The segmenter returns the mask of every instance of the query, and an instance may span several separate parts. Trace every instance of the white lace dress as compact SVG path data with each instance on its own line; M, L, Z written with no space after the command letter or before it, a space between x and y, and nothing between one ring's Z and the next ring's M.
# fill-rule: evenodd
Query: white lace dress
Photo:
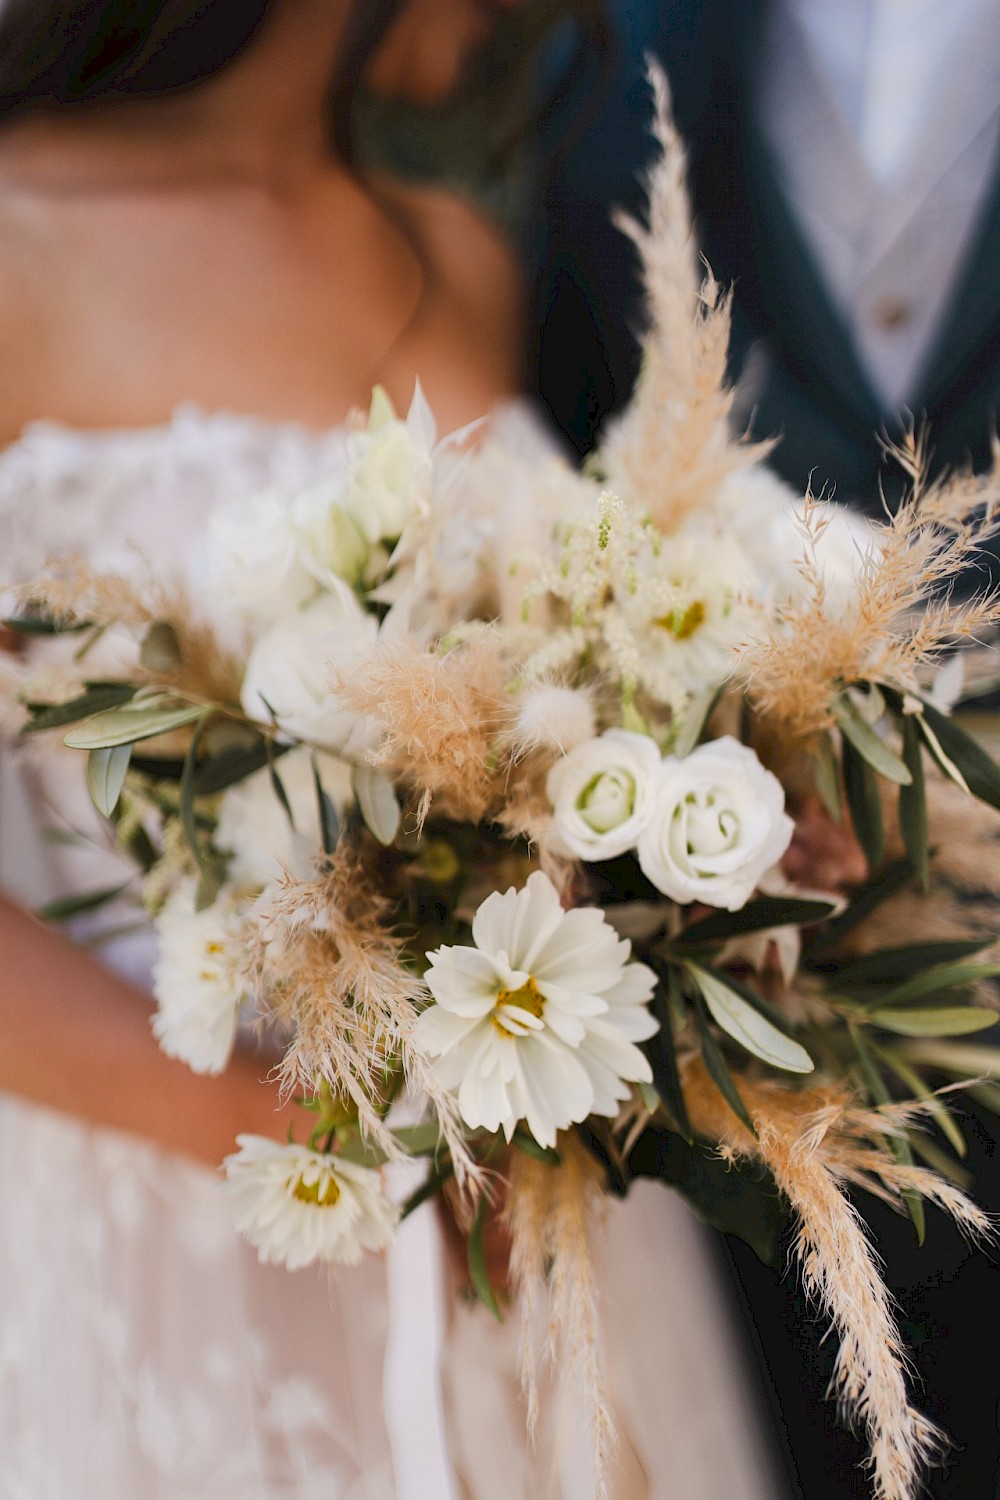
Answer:
M571 1405L552 1401L540 1450L529 1455L516 1383L513 1328L499 1329L481 1309L443 1306L439 1244L432 1209L415 1214L389 1256L336 1272L261 1267L234 1233L216 1176L146 1145L0 1095L0 1500L588 1500ZM614 1500L767 1500L773 1489L696 1224L682 1204L657 1186L647 1185L623 1207L614 1206L601 1254L607 1305L612 1391L623 1439ZM183 564L192 554L210 508L269 487L296 490L339 462L345 435L183 410L164 428L89 434L40 423L0 456L0 582L30 576L53 551L73 551L103 563L128 557L131 542L157 564ZM10 755L0 754L0 883L25 904L116 883L118 856L105 845L82 849L45 840L44 825L86 819L85 796L48 776L32 784ZM102 948L103 958L142 984L148 980L149 936L140 933ZM538 432L515 411L500 425L513 442L538 444Z

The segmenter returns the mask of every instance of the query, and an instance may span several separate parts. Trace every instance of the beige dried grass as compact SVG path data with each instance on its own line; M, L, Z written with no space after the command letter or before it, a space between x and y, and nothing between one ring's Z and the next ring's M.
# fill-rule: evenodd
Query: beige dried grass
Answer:
M650 80L655 106L653 132L661 152L647 179L648 224L622 214L616 222L638 248L646 296L647 323L641 372L629 407L610 432L599 453L598 464L612 485L667 533L675 532L686 518L708 504L726 476L761 459L771 445L751 445L732 440L730 418L734 395L726 380L730 324L730 299L699 263L685 176L685 153L672 119L667 81L660 67L651 65Z
M863 555L851 608L832 608L817 557L817 545L829 517L807 496L803 521L803 554L799 564L803 585L800 601L789 606L772 635L749 643L742 661L753 703L787 733L803 739L834 724L834 700L847 683L885 682L909 691L919 691L921 675L946 649L968 642L1000 620L1000 593L984 591L958 598L952 588L958 573L979 561L984 542L998 531L997 503L1000 498L1000 446L995 446L993 468L985 476L963 471L929 480L926 442L912 431L892 452L909 481L909 491L897 511L878 527L878 545Z
M284 1091L313 1094L321 1083L356 1107L360 1126L392 1159L403 1156L383 1118L388 1083L387 1062L399 1057L407 1082L422 1093L433 1110L453 1162L458 1188L481 1187L483 1173L466 1146L456 1101L439 1083L414 1038L416 1018L430 997L422 983L405 964L402 943L389 929L390 906L375 886L366 852L342 839L333 865L309 882L286 876L277 894L256 917L248 965L262 1014L292 1036L278 1071Z
M481 638L470 649L460 647L441 653L423 650L410 639L384 640L359 669L336 675L335 691L347 707L370 719L383 736L375 761L414 790L420 800L422 818L433 802L440 813L478 822L503 805L508 767L497 758L498 739L513 714L507 688L511 673L498 648Z
M539 1414L538 1377L542 1363L549 1360L561 1379L573 1383L585 1405L596 1500L609 1500L608 1475L617 1440L603 1385L599 1298L589 1243L593 1227L603 1208L603 1186L599 1167L571 1131L559 1137L560 1164L556 1167L516 1152L512 1161L505 1213L511 1236L510 1274L519 1302L522 1332L520 1362L522 1384L527 1398L529 1430L533 1435ZM540 1312L547 1297L549 1312L547 1334L540 1348L536 1337Z
M847 1186L861 1186L898 1206L907 1190L914 1189L949 1212L971 1237L991 1235L991 1221L961 1191L924 1168L899 1163L886 1147L887 1138L900 1134L925 1106L915 1104L875 1111L857 1105L843 1088L832 1085L797 1094L776 1085L740 1078L740 1090L757 1132L753 1136L728 1108L700 1061L692 1058L684 1066L684 1090L692 1125L699 1135L718 1142L724 1156L765 1164L794 1211L796 1226L793 1248L807 1294L828 1315L841 1341L830 1387L848 1419L859 1423L867 1433L876 1500L914 1500L923 1472L942 1447L943 1435L910 1404L906 1381L907 1360L889 1296L860 1216L846 1195Z
M162 622L171 625L177 640L179 662L154 668L138 663L130 678L138 683L163 688L200 702L238 705L242 673L237 655L222 645L213 629L201 616L181 581L158 574L151 565L144 565L134 574L100 571L75 555L51 562L41 576L18 591L22 605L40 608L63 624L86 622L104 630L120 626L140 640L152 625ZM87 674L85 664L81 666L81 681Z

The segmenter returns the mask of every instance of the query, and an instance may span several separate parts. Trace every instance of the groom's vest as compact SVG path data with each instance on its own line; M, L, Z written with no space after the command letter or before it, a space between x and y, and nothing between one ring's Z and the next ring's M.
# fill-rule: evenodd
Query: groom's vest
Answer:
M635 374L641 305L631 251L608 219L615 204L642 212L638 174L649 157L649 104L642 78L644 54L658 55L669 73L675 114L689 151L689 172L701 248L717 279L735 287L731 368L734 379L745 374L752 404L747 413L754 436L781 437L772 462L799 491L809 481L835 484L838 495L873 511L879 506L878 483L887 474L880 436L900 431L900 414L885 408L868 377L781 187L756 109L754 85L761 23L768 7L757 0L690 0L686 3L619 0L610 7L618 27L602 107L564 156L551 181L538 285L535 383L559 425L579 450L589 447L603 417L626 398ZM914 419L928 423L936 463L986 465L1000 396L1000 170L995 169L924 370L909 403Z

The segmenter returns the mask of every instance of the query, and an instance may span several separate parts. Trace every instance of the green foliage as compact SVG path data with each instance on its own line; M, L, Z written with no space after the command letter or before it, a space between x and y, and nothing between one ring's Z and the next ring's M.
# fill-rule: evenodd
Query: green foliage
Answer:
M499 1323L504 1321L491 1283L485 1261L484 1238L484 1228L490 1204L489 1194L485 1193L480 1199L467 1241L467 1262L471 1283L479 1299Z
M115 811L123 788L132 752L131 743L109 747L102 747L89 751L87 766L87 783L89 792L98 811L106 818L110 818Z

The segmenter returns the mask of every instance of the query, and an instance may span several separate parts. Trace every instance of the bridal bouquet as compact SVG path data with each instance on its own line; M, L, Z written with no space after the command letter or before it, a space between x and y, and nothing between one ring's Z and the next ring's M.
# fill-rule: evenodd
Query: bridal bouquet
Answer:
M599 1338L586 1235L604 1195L650 1174L681 1190L705 1218L774 1256L787 1225L805 1284L841 1338L833 1389L869 1434L877 1495L910 1497L938 1435L909 1403L899 1331L851 1190L871 1191L909 1213L920 1236L928 1201L977 1237L991 1227L963 1190L963 1138L947 1088L963 1082L997 1110L1000 1049L962 1040L996 1024L994 939L1000 770L948 712L961 683L956 648L1000 616L996 597L955 598L943 587L989 533L996 478L926 481L917 440L900 450L912 491L882 525L863 525L819 499L796 502L762 465L766 454L730 435L726 298L697 272L678 147L661 98L662 161L651 177L649 226L629 225L644 260L650 313L638 392L583 476L555 458L527 463L468 432L441 444L419 391L404 421L379 390L349 436L342 467L302 494L258 496L210 518L199 589L214 611L202 620L168 580L96 573L69 557L25 593L15 629L72 641L57 692L22 682L27 736L53 731L85 758L91 797L141 871L139 887L158 934L155 1032L166 1052L205 1072L224 1068L240 1026L255 1022L309 1124L297 1141L244 1136L224 1166L239 1225L264 1258L297 1267L383 1248L403 1214L442 1191L466 1236L471 1284L499 1316L485 1245L498 1220L509 1238L510 1282L526 1314L525 1381L532 1391L534 1310L546 1293L558 1367L590 1393L596 1472L603 1475L612 1438L600 1397ZM384 1164L423 1157L424 1179L403 1204L386 1194ZM115 671L90 665L114 644Z

